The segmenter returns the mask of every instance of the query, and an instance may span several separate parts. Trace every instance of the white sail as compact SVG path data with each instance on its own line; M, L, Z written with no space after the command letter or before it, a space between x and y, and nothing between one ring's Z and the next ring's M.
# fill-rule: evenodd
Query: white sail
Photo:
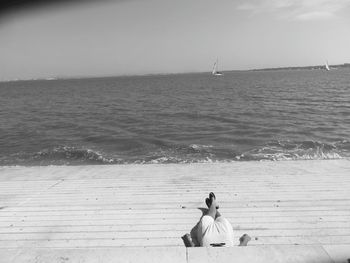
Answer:
M217 71L217 60L214 64L212 72L213 75L215 75Z
M212 75L216 76L220 76L224 74L218 71L218 58L214 64L212 72Z
M327 60L325 66L327 71L331 70L330 69L329 64L328 66L328 62Z

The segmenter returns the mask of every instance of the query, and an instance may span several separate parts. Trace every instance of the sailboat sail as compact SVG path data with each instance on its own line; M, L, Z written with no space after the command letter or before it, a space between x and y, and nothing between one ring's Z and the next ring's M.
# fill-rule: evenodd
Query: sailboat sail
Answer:
M223 75L223 73L222 73L217 70L218 68L218 58L214 64L212 72L212 75L219 76Z
M217 60L214 64L212 72L213 75L216 74L217 70Z
M329 64L328 66L328 62L327 60L325 66L327 71L331 70L330 69Z

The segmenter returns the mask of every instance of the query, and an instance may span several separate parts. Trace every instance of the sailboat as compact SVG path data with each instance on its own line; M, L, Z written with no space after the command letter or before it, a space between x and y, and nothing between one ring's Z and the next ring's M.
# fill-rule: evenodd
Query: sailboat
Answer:
M224 74L216 69L218 69L218 58L214 64L212 72L212 75L217 76L221 76Z
M325 68L328 72L330 69L330 68L328 64L328 62L327 60L325 64Z

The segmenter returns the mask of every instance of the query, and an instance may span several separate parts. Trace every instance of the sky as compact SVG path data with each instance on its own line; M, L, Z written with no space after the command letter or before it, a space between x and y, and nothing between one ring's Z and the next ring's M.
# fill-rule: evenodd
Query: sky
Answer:
M210 72L217 57L219 61L219 70L240 70L273 67L319 65L328 60L330 64L350 63L350 0L177 0L101 0L99 1L78 1L74 4L68 4L66 0L59 4L39 4L30 8L26 7L7 10L0 13L0 80L63 77L105 76L199 72Z

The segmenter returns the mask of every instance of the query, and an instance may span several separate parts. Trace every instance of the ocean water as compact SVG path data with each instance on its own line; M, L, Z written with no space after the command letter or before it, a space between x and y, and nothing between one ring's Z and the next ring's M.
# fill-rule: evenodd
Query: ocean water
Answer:
M200 162L231 162L264 160L269 161L350 158L350 69L340 69L331 71L311 70L257 71L226 72L223 77L214 77L207 73L78 79L64 80L45 80L6 82L0 83L0 165L52 165L109 164L187 163Z

